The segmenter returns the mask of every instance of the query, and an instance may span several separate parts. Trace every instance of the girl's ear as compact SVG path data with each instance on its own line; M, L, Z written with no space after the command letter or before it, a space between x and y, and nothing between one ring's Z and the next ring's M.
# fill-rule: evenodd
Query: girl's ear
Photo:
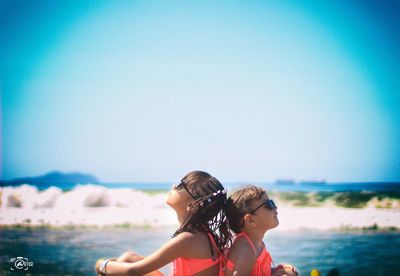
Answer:
M250 214L246 214L244 217L244 225L255 226L255 221L252 215Z

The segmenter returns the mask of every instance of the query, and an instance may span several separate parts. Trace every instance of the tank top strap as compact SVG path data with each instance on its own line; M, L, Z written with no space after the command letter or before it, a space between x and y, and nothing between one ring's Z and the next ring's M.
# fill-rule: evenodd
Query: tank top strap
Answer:
M237 238L242 236L245 237L248 242L252 248L255 254L257 255L257 251L253 243L246 233L244 232L240 232L240 233L236 235L236 239Z
M260 261L265 259L266 258L268 259L269 258L269 254L266 249L264 246L260 254L257 259L257 261Z
M207 232L208 239L210 240L212 244L218 252L219 253L220 253L219 249L215 241L213 235L212 237L211 233Z

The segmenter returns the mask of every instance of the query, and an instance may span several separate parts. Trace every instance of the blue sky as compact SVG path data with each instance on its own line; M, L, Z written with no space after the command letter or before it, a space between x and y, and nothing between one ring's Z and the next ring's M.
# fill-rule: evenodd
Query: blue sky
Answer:
M0 5L2 122L2 179L41 174L52 170L89 172L104 181L174 181L191 169L207 170L223 181L272 181L278 178L311 179L325 179L332 182L347 181L400 181L400 82L398 78L400 54L400 21L396 16L400 9L395 1L374 2L370 1L217 1L1 1Z

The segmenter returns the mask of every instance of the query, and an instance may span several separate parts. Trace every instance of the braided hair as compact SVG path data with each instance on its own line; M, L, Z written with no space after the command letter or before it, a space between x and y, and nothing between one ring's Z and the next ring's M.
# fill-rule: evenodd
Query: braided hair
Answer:
M231 234L228 227L225 212L225 206L227 198L226 190L220 182L216 178L205 172L201 171L192 171L183 177L181 181L190 192L194 198L194 202L189 207L188 213L185 219L179 228L175 232L172 237L174 237L183 232L189 232L194 233L203 232L210 233L213 237L217 245L218 249L222 252L227 245L231 242Z

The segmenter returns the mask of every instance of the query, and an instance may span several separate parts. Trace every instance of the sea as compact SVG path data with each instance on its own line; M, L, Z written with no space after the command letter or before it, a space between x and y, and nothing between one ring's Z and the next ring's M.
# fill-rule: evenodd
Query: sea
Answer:
M73 230L63 229L0 229L1 243L0 266L0 275L95 275L94 266L96 259L104 257L116 257L128 250L134 251L145 256L150 254L169 239L174 230L173 228L164 228L160 229L77 229ZM301 231L285 232L276 232L272 231L265 236L264 241L273 259L275 265L282 263L294 264L302 275L310 275L311 269L318 269L322 275L327 275L328 271L335 268L339 270L341 275L400 275L400 232L376 232L372 231L356 232ZM33 264L26 271L17 269L11 259L17 257L24 257ZM168 275L169 265L160 270Z

